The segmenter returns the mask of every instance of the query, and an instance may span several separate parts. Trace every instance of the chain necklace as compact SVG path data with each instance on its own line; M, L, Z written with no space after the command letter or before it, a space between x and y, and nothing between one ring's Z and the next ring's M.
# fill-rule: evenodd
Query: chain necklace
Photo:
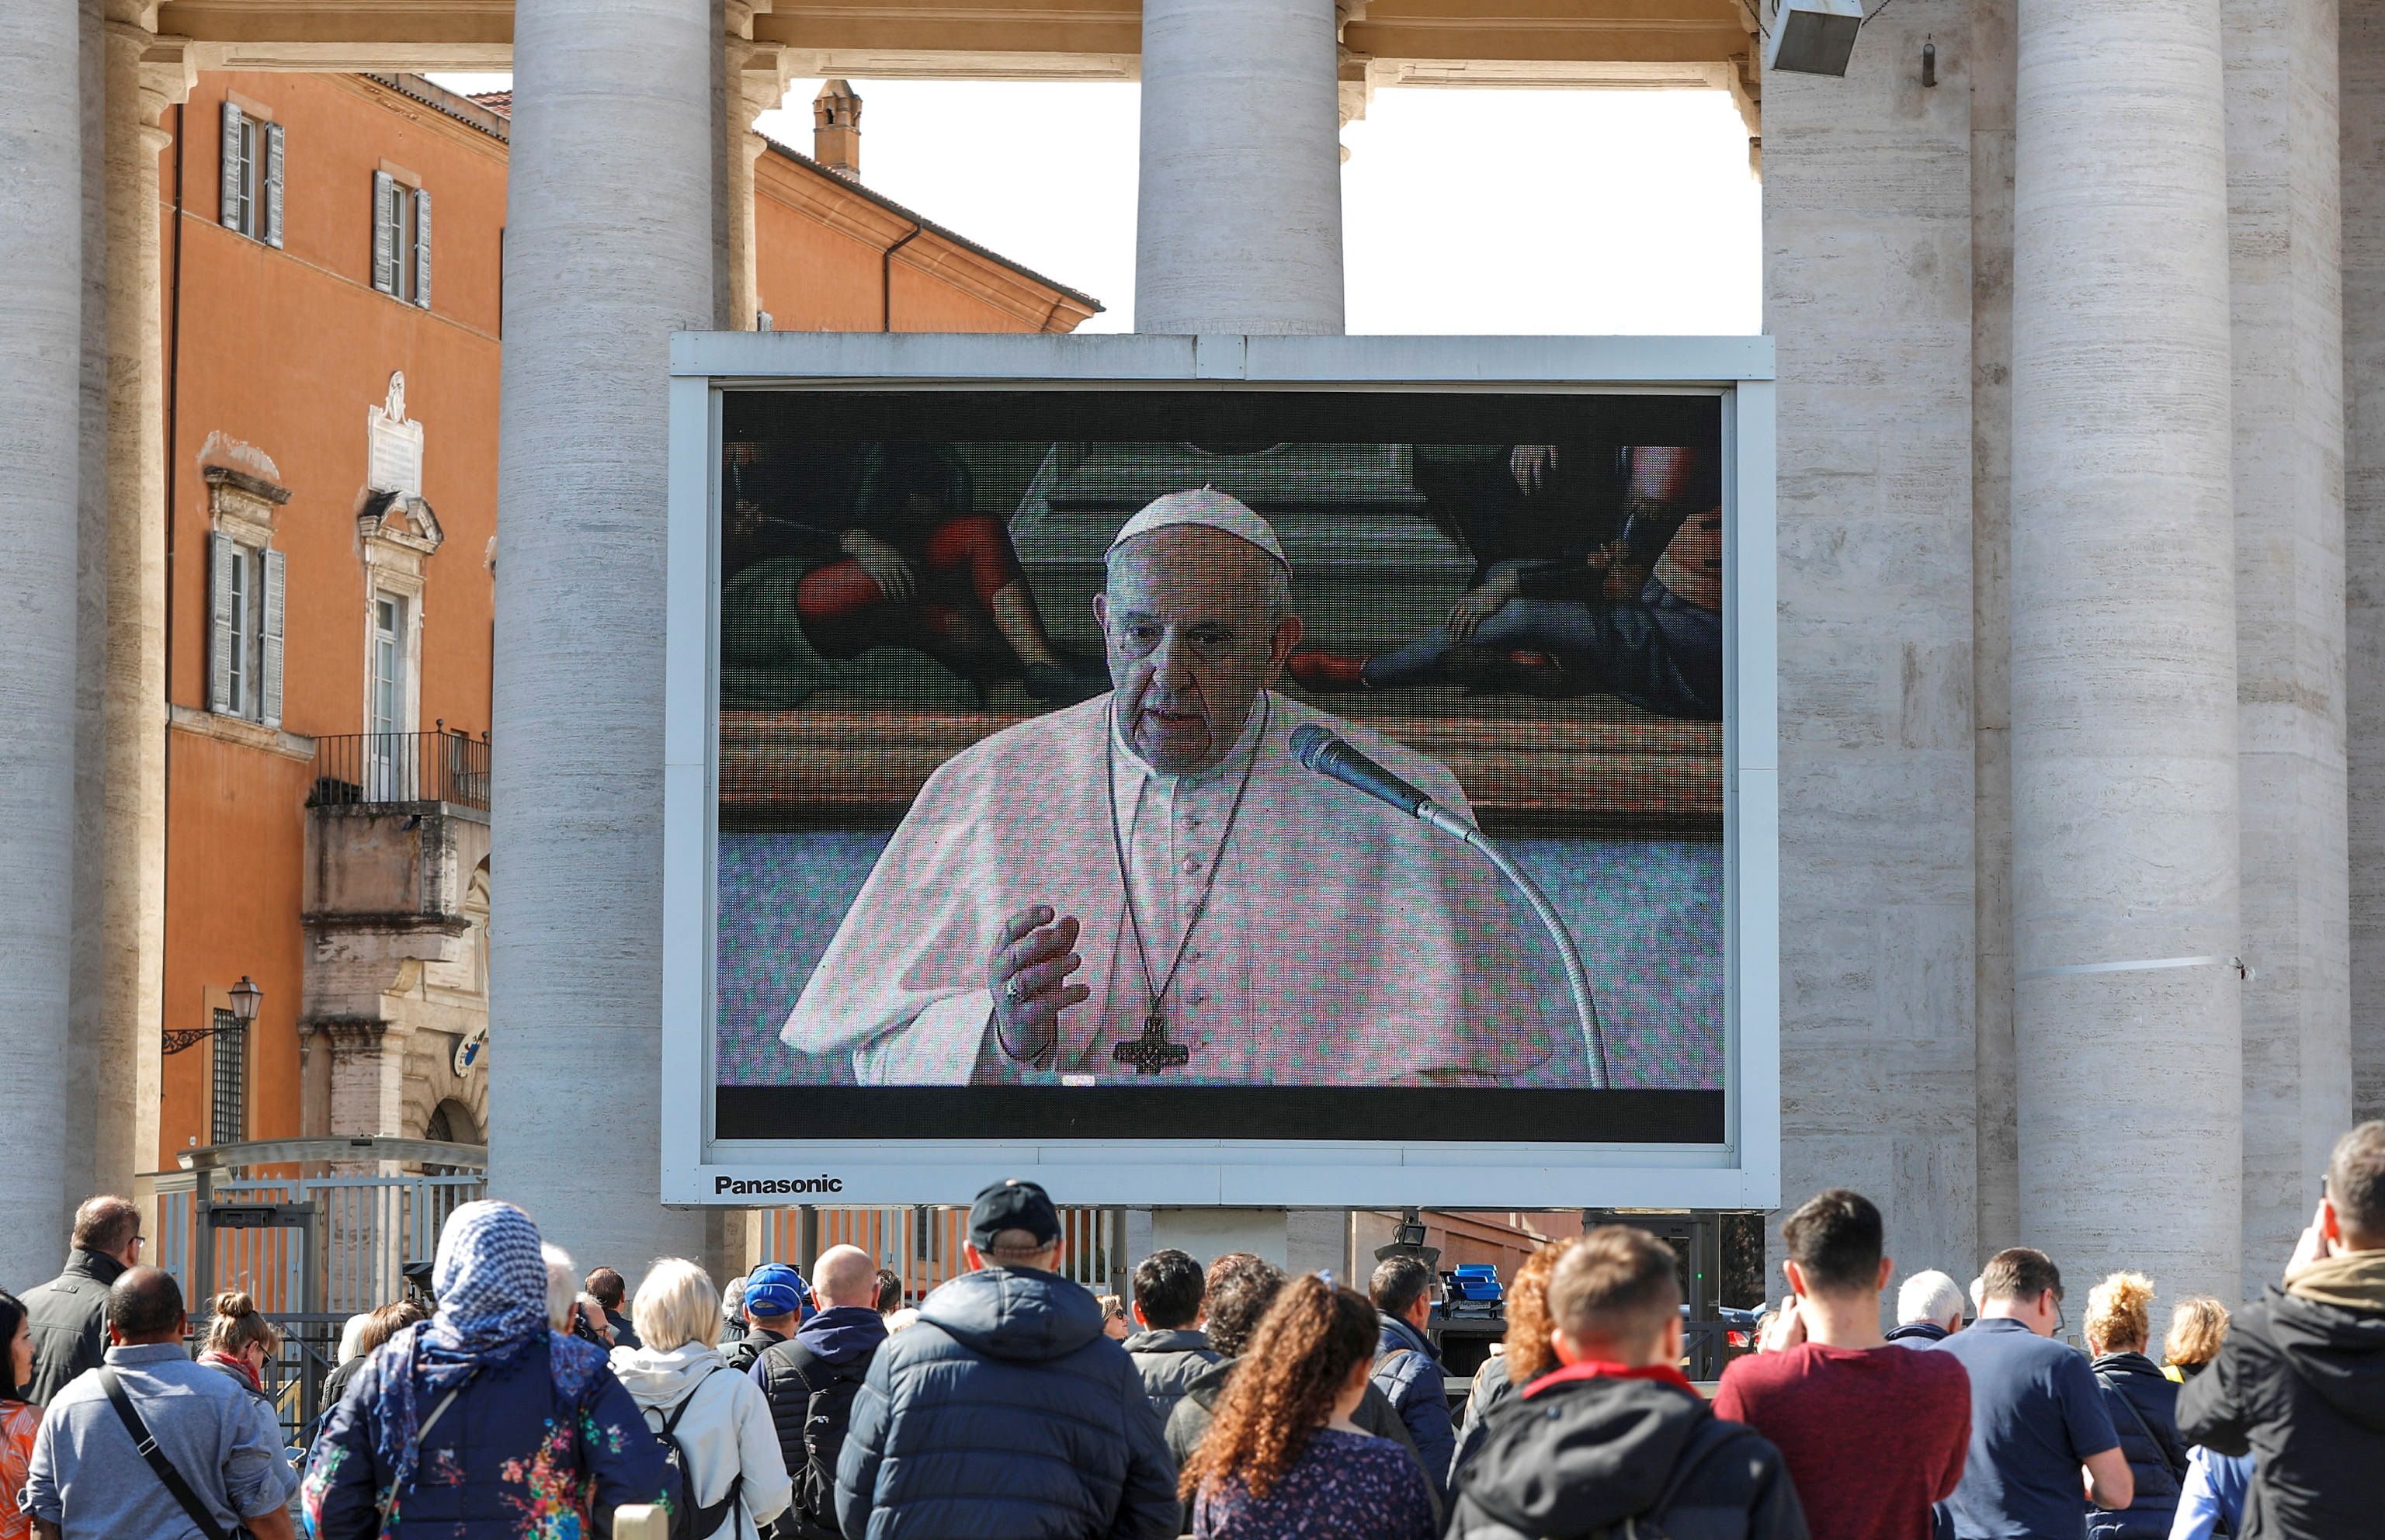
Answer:
M1114 721L1105 721L1105 780L1114 848L1126 909L1150 1003L1140 1036L1114 1043L1113 1060L1131 1065L1139 1075L1190 1062L1190 1046L1169 1040L1161 1003L1184 962L1194 935L1206 913L1271 724L1272 694L1266 695L1261 722L1203 888L1191 911L1185 929L1164 977L1154 980L1151 960L1131 887L1129 863L1117 799L1116 775L1117 728Z

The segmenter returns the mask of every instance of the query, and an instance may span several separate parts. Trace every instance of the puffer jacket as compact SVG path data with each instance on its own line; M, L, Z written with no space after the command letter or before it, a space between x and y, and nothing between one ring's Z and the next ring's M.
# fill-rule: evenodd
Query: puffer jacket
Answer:
M1169 1454L1179 1470L1207 1434L1214 1420L1216 1405L1222 1397L1239 1360L1224 1358L1192 1380L1166 1423L1165 1435ZM1371 1383L1351 1418L1354 1424L1368 1434L1399 1445L1422 1470L1424 1464L1402 1419L1378 1386ZM1180 1516L1180 1534L1192 1534L1195 1504L1187 1499ZM1430 1479L1426 1483L1436 1529L1442 1521L1444 1508Z
M645 1348L616 1348L609 1358L612 1369L658 1437L674 1409L684 1406L673 1431L687 1461L688 1501L700 1508L721 1501L737 1483L737 1499L727 1521L711 1533L724 1540L761 1540L764 1527L788 1508L793 1488L763 1393L747 1376L730 1367L717 1348L692 1342L665 1353Z
M1176 1471L1135 1367L1119 1345L1102 1334L1102 1308L1083 1287L1056 1274L1026 1269L990 1268L958 1276L930 1294L913 1325L886 1341L856 1397L838 1472L836 1507L845 1540L1164 1540L1177 1532Z
M2179 1402L2179 1430L2185 1439L2220 1454L2256 1456L2239 1540L2329 1540L2375 1535L2385 1507L2385 1251L2363 1251L2318 1260L2290 1273L2285 1289L2274 1289L2236 1314L2217 1359L2182 1388Z
M1196 1329L1149 1329L1130 1335L1122 1343L1142 1377L1147 1394L1163 1427L1190 1384L1223 1358L1211 1345L1205 1333Z
M389 1540L520 1540L525 1534L609 1534L612 1510L626 1503L654 1503L669 1497L662 1447L647 1428L639 1408L607 1366L603 1349L551 1331L544 1341L505 1366L476 1373L440 1417L420 1452L412 1490L400 1496ZM381 1351L366 1360L313 1447L301 1492L314 1540L373 1540L384 1532L376 1497L393 1479L376 1449L383 1372L400 1355ZM428 1419L440 1397L418 1402L418 1415Z
M2142 1352L2119 1352L2096 1357L2092 1366L2134 1481L2134 1499L2127 1509L2116 1512L2090 1506L2088 1517L2089 1540L2167 1540L2180 1498L2189 1453L2176 1424L2176 1404L2179 1387Z
M1546 1374L1493 1416L1487 1438L1456 1481L1446 1540L1528 1540L1537 1536L1585 1534L1647 1514L1668 1540L1808 1540L1804 1516L1781 1457L1771 1443L1743 1425L1718 1420L1685 1381L1612 1376L1597 1372L1612 1366L1583 1365Z
M102 1363L107 1344L106 1307L109 1285L127 1270L114 1257L77 1248L71 1252L58 1278L26 1291L22 1299L35 1350L34 1367L25 1399L44 1407L56 1392L82 1372Z
M1455 1459L1457 1439L1448 1406L1445 1381L1438 1352L1426 1337L1405 1321L1383 1317L1372 1383L1381 1390L1404 1421L1437 1499L1445 1497L1447 1480Z
M883 1318L868 1307L833 1307L806 1321L793 1338L766 1349L750 1373L768 1404L786 1468L795 1485L791 1512L780 1521L779 1540L840 1540L834 1500L835 1466L850 1425L851 1408L877 1352L889 1337ZM815 1457L822 1469L814 1472Z

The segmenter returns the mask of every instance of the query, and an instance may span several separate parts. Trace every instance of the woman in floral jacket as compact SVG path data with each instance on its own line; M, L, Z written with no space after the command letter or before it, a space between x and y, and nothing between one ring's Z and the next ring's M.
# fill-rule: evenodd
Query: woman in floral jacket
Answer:
M667 1501L663 1448L607 1365L602 1348L551 1331L545 1310L546 1273L536 1229L528 1216L509 1204L483 1201L460 1207L443 1227L432 1276L438 1313L392 1338L354 1378L313 1448L302 1494L310 1529L318 1540L578 1540L609 1532L612 1510L624 1504Z

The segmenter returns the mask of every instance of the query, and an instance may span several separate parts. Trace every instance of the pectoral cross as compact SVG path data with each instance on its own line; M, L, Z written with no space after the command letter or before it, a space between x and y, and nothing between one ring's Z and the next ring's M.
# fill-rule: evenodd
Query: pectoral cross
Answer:
M1113 1047L1113 1060L1133 1066L1137 1075L1157 1074L1164 1068L1187 1064L1190 1057L1190 1046L1169 1040L1163 1012L1155 1003L1143 1022L1141 1037L1118 1040Z

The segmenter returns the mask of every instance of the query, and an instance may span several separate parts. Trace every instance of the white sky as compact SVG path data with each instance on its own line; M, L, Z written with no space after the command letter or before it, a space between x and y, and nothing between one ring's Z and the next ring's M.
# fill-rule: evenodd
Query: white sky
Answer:
M1347 326L1353 333L1746 333L1760 330L1760 186L1748 171L1745 130L1725 93L1392 88L1376 92L1365 119L1346 127L1343 184ZM853 81L863 100L862 178L871 188L1016 261L1097 297L1108 307L1080 330L1131 330L1139 88L1130 83ZM806 153L812 144L808 104L820 82L799 81L781 111L763 116L761 130ZM451 90L501 89L506 77L440 75Z

